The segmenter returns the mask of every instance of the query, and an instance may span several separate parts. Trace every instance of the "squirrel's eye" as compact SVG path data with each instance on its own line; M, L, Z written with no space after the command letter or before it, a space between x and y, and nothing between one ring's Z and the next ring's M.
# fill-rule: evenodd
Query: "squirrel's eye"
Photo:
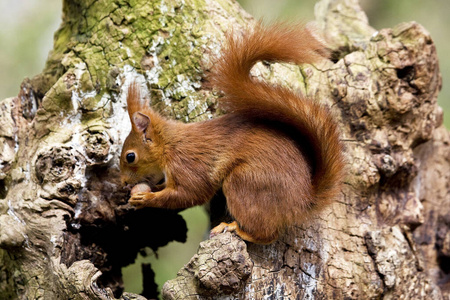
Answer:
M133 163L135 161L136 157L135 153L133 152L129 152L131 153L126 154L126 159L128 163Z

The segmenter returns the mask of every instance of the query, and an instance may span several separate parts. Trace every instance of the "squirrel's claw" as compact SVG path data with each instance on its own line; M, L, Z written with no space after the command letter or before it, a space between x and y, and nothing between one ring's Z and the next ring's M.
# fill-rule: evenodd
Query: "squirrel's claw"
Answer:
M139 193L132 194L131 197L128 202L130 204L138 209L145 207L151 207L151 200L155 199L154 198L154 193L148 192L137 192Z
M228 232L234 232L241 238L246 241L254 243L264 244L268 244L272 243L275 239L266 241L256 239L241 229L236 221L232 221L234 222L228 223L222 222L211 230L210 233L210 238L211 238L221 233Z

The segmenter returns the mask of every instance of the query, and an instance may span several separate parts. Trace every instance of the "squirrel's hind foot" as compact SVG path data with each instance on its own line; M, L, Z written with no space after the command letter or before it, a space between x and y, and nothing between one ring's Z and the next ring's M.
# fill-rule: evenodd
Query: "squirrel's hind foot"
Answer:
M211 230L210 233L210 238L215 236L221 233L230 232L234 232L241 238L246 241L258 244L269 244L273 242L275 240L268 241L264 241L258 240L254 238L250 235L241 229L236 221L232 221L234 222L228 223L222 222Z

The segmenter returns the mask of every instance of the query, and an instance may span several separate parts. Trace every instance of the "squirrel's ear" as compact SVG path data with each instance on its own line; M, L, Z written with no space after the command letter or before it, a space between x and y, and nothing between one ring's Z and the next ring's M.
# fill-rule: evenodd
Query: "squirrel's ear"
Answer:
M140 112L135 112L132 116L132 122L134 126L138 132L142 132L146 131L146 130L150 124L150 117Z

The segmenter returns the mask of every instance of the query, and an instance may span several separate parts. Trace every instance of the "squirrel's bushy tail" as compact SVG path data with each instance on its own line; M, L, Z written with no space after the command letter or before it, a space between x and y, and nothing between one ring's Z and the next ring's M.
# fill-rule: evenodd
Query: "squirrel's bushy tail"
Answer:
M280 122L300 133L298 143L310 150L314 157L313 187L317 201L312 205L311 209L319 208L330 200L339 190L343 174L343 158L342 149L336 124L326 108L282 86L277 86L251 79L250 74L251 68L259 61L286 62L299 64L306 63L313 63L327 54L327 50L323 43L318 40L311 31L303 26L288 26L284 24L277 24L265 27L258 23L256 27L241 34L228 34L221 56L216 63L208 79L213 86L223 92L224 96L219 100L221 105L227 112L243 114L250 117L270 121Z

